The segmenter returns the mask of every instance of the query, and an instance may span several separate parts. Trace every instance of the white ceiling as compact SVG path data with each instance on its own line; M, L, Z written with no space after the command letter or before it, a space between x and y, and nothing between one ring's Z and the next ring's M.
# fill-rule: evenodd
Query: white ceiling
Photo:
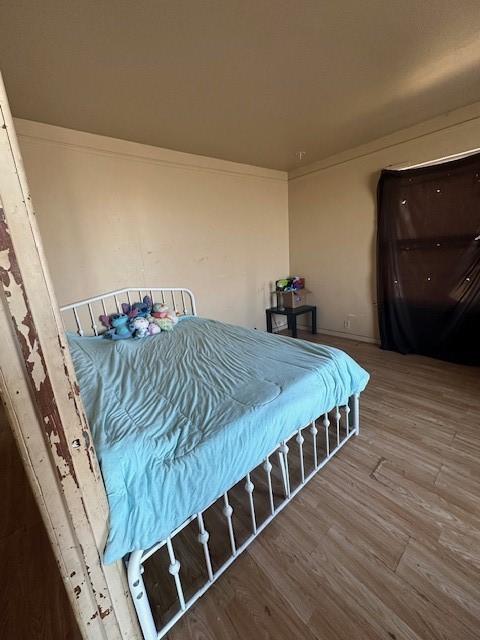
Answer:
M292 169L480 99L480 0L249 0L14 0L0 0L0 63L14 116L203 155L281 169ZM301 163L296 157L297 151L307 151Z

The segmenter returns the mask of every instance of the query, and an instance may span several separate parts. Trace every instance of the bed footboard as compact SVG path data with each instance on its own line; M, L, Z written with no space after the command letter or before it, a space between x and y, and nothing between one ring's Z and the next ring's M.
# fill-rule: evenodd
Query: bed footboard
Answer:
M132 552L128 560L128 580L132 599L136 609L145 640L156 640L162 638L186 612L224 572L293 498L338 452L352 436L358 435L360 427L359 416L359 393L350 398L348 404L342 407L335 407L315 421L293 433L273 450L257 468L251 470L241 482L230 489L214 503L189 518L165 539L149 549ZM144 567L159 551L164 553L164 570L173 599L166 611L158 612L158 605L152 606L158 587L158 579L149 583L144 577ZM197 570L195 584L187 586L187 573L179 559L178 548L187 529L193 530L203 566L201 572ZM224 532L226 556L212 552L210 541L215 530L208 531L206 524L208 518ZM239 491L244 497L244 518L242 523L236 516L233 503L239 504ZM263 499L264 508L260 510L255 502Z

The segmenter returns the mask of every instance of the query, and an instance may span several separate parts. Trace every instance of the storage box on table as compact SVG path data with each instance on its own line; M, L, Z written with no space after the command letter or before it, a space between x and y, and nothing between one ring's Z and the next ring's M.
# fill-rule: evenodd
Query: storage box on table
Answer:
M307 304L307 296L309 292L306 288L291 291L281 292L277 291L278 303L279 307L284 307L288 309L294 309Z

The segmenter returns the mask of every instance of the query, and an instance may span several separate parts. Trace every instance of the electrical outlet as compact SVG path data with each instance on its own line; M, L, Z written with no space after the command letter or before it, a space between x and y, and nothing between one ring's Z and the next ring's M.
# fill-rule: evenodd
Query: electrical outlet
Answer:
M346 329L350 329L351 327L351 323L349 319L345 319L344 322L344 328Z

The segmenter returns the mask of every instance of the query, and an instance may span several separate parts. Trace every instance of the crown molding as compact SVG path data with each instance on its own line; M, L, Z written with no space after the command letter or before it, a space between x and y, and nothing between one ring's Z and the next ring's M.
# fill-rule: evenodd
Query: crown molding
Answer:
M97 155L121 157L131 160L196 171L211 172L267 180L286 182L288 178L287 172L228 161L220 159L186 153L143 144L65 128L23 119L14 118L15 126L18 138L22 142L50 144Z
M375 153L437 133L470 123L480 118L480 101L467 106L453 110L408 128L403 129L358 146L319 160L304 166L296 168L288 173L288 180L292 181ZM409 164L407 160L401 164Z

